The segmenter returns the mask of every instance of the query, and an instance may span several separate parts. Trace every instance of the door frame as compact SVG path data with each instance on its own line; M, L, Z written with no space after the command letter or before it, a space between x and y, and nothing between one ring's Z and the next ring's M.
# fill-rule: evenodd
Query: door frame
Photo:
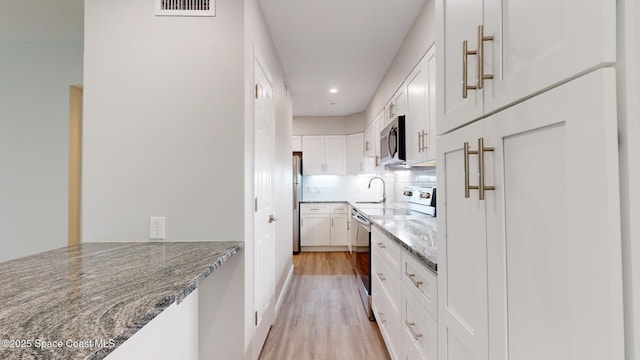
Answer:
M70 85L69 90L69 148L68 171L68 246L78 245L81 241L81 199L82 143L83 85Z

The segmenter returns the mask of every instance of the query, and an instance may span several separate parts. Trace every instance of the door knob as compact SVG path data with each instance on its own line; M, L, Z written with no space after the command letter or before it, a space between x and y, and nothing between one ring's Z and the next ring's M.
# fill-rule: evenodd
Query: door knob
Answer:
M272 223L278 220L278 218L277 218L272 214L270 215L269 216L269 223Z

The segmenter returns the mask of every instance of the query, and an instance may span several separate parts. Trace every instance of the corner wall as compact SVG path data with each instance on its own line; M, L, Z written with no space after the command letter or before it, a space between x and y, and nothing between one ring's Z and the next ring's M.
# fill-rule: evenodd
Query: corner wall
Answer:
M244 240L244 155L243 40L243 3L236 1L217 1L216 17L158 17L154 15L154 3L146 0L114 0L110 1L88 1L85 5L85 37L82 241L149 241L149 216L166 216L166 240Z
M82 84L82 61L83 45L81 40L0 43L0 131L0 246L0 262L62 247L67 245L68 200L69 86Z

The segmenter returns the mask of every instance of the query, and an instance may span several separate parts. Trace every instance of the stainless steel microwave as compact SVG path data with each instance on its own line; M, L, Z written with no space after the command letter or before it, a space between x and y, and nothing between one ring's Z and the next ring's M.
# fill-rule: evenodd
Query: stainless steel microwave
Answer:
M406 160L405 123L405 115L400 115L393 119L390 124L381 131L380 138L381 165L395 165L404 164Z

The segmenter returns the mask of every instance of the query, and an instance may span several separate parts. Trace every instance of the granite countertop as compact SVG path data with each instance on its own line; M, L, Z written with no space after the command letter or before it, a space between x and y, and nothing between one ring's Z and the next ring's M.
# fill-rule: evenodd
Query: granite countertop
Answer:
M134 243L83 243L76 246L54 250L6 262L0 263L0 359L102 359L173 303L179 303L198 287L201 281L222 265L228 259L245 246L243 242L140 242Z
M435 273L437 273L437 240L436 236L437 230L437 222L435 217L426 215L422 216L398 216L382 217L374 216L369 218L371 223L381 229L389 235L405 249L415 256L420 261Z

